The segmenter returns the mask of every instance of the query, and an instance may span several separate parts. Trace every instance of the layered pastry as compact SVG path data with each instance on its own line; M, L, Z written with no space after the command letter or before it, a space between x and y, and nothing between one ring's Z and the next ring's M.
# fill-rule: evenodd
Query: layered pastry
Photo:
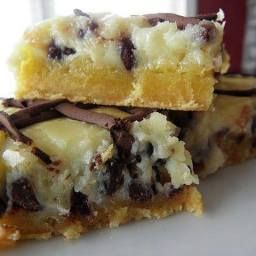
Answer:
M210 174L214 173L222 167L239 163L256 156L256 78L235 75L221 77L221 83L217 85L216 95L212 106L208 112L197 112L183 113L183 133L182 138L186 143L186 147L192 155L195 170L198 175L205 177Z
M161 218L176 212L184 210L198 214L202 213L202 203L201 196L195 185L198 184L198 177L193 171L192 160L182 141L178 138L180 130L174 124L167 120L167 116L152 109L130 108L122 109L83 104L79 103L75 104L66 100L40 101L20 101L12 99L2 101L0 116L0 214L0 245L7 246L21 239L46 239L54 235L63 235L67 238L76 238L82 233L95 229L105 227L116 227L121 224L144 218Z
M44 99L48 100L67 99L72 102L79 102L108 105L115 105L186 110L207 110L212 100L213 88L216 81L215 75L226 71L228 67L228 57L223 47L222 40L223 40L224 16L222 10L217 14L194 17L184 17L168 13L123 17L107 14L88 14L76 9L73 16L59 17L41 22L25 32L11 59L11 64L15 72L18 86L15 96L19 99Z

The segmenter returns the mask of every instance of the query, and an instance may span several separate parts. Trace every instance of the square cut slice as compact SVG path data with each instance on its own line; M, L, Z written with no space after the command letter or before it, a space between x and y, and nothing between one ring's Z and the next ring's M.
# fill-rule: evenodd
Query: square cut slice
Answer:
M27 239L46 239L54 235L64 235L67 239L76 238L81 234L94 229L106 227L116 227L124 223L145 218L162 218L180 211L188 211L198 215L202 213L202 198L196 187L199 181L197 175L193 171L192 160L183 142L178 139L178 130L174 124L168 121L166 116L153 110L137 109L130 109L122 110L115 108L93 107L81 103L77 105L66 101L29 101L5 100L0 115L1 128L0 135L1 152L0 159L0 245L7 246L18 240Z
M229 75L221 78L221 83L217 85L216 95L211 108L206 112L192 112L190 121L183 127L184 131L184 135L183 139L186 143L186 147L192 155L195 171L200 177L205 177L226 166L238 164L256 156L256 103L255 92L256 78L254 77L233 76Z
M207 110L212 100L214 84L216 83L215 74L227 71L229 60L222 43L224 25L222 12L209 16L201 16L197 18L183 17L172 14L154 14L138 16L123 17L107 14L87 14L77 10L74 15L56 18L44 21L27 30L12 56L10 63L14 70L17 81L16 97L20 99L60 99L64 98L74 102L94 103L95 104L161 108L183 110Z

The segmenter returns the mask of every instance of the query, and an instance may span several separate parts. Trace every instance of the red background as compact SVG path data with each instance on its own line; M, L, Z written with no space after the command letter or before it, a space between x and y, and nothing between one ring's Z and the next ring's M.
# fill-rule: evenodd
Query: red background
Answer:
M241 64L243 47L243 43L246 23L246 0L198 0L198 13L210 13L218 11L220 7L225 13L226 26L225 29L225 35L224 39L226 47L231 56L231 67L230 72L241 72Z

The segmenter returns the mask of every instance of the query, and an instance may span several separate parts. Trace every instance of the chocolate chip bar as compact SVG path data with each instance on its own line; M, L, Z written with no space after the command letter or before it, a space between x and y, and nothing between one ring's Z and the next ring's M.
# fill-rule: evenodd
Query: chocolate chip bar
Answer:
M186 147L192 155L195 171L200 177L205 177L228 165L238 164L246 160L256 156L256 77L244 77L240 75L229 75L220 78L221 83L216 86L216 95L212 106L208 112L194 112L187 113L183 121L186 120L183 125L183 134L182 138L186 143Z
M0 144L1 148L0 161L0 242L1 246L7 246L20 239L46 239L54 235L62 235L69 239L78 237L82 233L95 229L105 227L115 227L127 222L144 218L161 218L176 212L184 210L198 214L202 213L202 203L201 196L195 185L198 184L198 177L193 171L192 160L182 141L178 139L179 129L167 119L165 115L152 109L104 107L79 103L75 104L65 100L44 101L7 99L2 101L2 105L0 113Z
M168 13L123 17L107 14L87 14L80 10L75 10L73 15L44 21L27 30L11 59L11 65L15 72L18 86L15 95L19 99L44 99L48 100L67 99L72 102L80 102L107 105L113 105L184 110L207 110L212 100L214 83L216 83L215 74L224 73L229 65L229 59L222 44L224 24L224 16L221 10L218 14L204 15L196 17L184 17Z

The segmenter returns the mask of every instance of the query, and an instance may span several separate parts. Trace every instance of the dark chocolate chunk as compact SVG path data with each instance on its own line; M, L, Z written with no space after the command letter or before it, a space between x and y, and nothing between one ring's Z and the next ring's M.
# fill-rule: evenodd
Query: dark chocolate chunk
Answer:
M82 29L82 28L78 30L78 37L80 38L84 38L85 35L87 31L87 29Z
M63 52L63 54L68 56L76 53L76 50L72 48L66 47L64 47Z
M91 170L89 171L94 171L97 167L103 163L102 160L102 158L100 154L97 154L92 161L89 168Z
M172 22L176 22L178 28L181 29L185 29L185 27L189 24L194 25L199 23L200 21L200 19L191 17L186 17L170 13L158 13L154 14L150 14L144 15L147 19L150 24L150 25L154 26L158 24L159 23L167 21Z
M256 146L256 138L254 135L251 140L251 144L252 148L255 148Z
M0 111L0 129L2 129L6 131L13 140L19 141L25 144L30 145L32 144L32 140L26 136L21 133L15 126L9 115L2 111Z
M121 43L121 59L126 69L129 71L134 67L135 63L135 57L134 52L135 48L132 42L129 38L123 38L120 43Z
M105 191L107 195L111 195L117 191L122 185L124 181L123 171L124 167L124 163L117 159L111 159L113 160L109 160L106 164L107 167L105 176L106 178L104 182Z
M21 178L12 183L11 190L11 197L13 204L14 208L15 207L21 208L25 210L34 212L36 211L40 211L42 208L35 195L31 184L27 178Z
M216 37L217 32L215 27L213 23L208 22L201 25L201 26L203 29L203 31L202 31L200 36L202 37L204 41L208 42L214 40Z
M48 48L48 58L56 60L61 60L64 56L64 55L68 56L76 53L75 49L67 47L61 48L61 47L56 45L54 41L52 41Z
M85 216L87 216L91 215L91 210L89 205L87 196L84 194L80 192L75 192L74 189L71 193L71 206L70 213L73 214L79 214Z
M252 119L251 129L251 133L254 135L256 135L256 117L255 115Z
M5 201L0 198L0 216L5 213L6 209L7 209L7 205Z
M55 44L54 40L53 43L52 41L48 48L48 58L51 59L57 60L61 60L62 58L63 53L61 48Z
M84 16L90 18L90 15L86 13L79 9L74 9L73 11L76 16Z
M153 192L150 185L142 184L141 183L137 181L133 181L129 186L129 195L132 200L136 201L143 202L151 200L152 196L153 196Z
M153 156L152 155L154 151L154 148L152 144L152 143L149 142L147 146L147 147L146 151L149 156Z
M116 128L112 129L111 130L111 135L116 146L118 151L119 157L122 159L128 159L130 155L133 142L134 142L134 138L133 137L128 131Z
M89 25L90 32L91 30L92 32L96 30L99 26L97 22L93 20L92 20Z
M109 129L116 123L115 118L109 115L101 113L98 113L93 111L80 108L70 103L62 103L55 107L56 110L65 116L75 120L86 122L93 124L97 124L99 126L104 128Z

